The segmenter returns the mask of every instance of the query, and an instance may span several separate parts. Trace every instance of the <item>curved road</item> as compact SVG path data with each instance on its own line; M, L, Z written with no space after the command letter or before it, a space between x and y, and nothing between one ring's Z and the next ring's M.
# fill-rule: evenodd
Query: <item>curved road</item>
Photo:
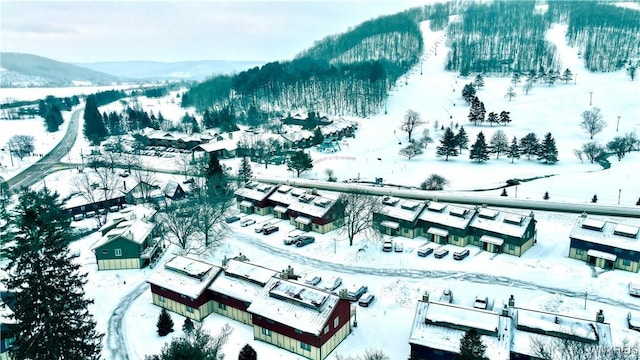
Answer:
M36 162L15 176L6 181L10 189L30 186L36 183L48 174L57 170L54 166L58 166L60 161L69 151L73 146L77 138L79 118L85 108L79 108L72 113L65 135L55 147L51 151Z
M127 310L132 303L146 291L149 286L146 282L143 282L138 285L130 292L122 298L112 313L109 319L106 337L106 346L110 353L110 359L119 360L129 360L127 348L127 342L125 338L125 330L123 326L123 320Z

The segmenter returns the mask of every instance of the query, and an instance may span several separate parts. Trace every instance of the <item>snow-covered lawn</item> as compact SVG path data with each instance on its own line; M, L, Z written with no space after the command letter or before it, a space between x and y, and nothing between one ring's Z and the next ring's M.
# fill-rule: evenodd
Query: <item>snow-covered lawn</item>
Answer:
M587 202L597 193L600 203L634 205L640 196L640 154L634 153L619 162L611 158L612 168L604 171L597 165L582 162L572 153L590 138L579 128L580 114L592 105L600 107L609 126L594 138L603 145L615 136L640 130L637 82L631 82L624 72L593 74L584 69L574 49L567 48L562 37L565 27L555 26L548 35L557 44L564 67L578 75L576 84L536 85L526 96L520 87L511 102L503 97L510 84L510 78L487 78L478 95L489 111L510 111L513 122L505 127L474 126L467 121L468 108L460 97L461 90L472 78L460 79L457 74L441 72L446 53L442 33L432 33L424 23L425 52L421 75L418 67L392 92L388 102L388 114L381 113L366 119L355 119L360 125L355 138L342 141L339 153L326 154L311 150L315 162L314 169L302 175L307 178L325 179L325 169L332 169L340 181L350 178L374 179L381 176L386 183L417 186L432 173L443 175L451 182L445 190L456 191L495 188L513 178L526 179L554 175L508 188L508 196L540 199L547 190L553 201ZM292 226L281 221L279 232L266 236L254 234L253 227L241 228L237 223L232 225L233 231L209 260L218 265L225 256L246 254L252 262L277 270L292 264L298 274L319 273L325 279L333 275L343 277L345 286L354 283L367 285L377 298L369 309L357 307L358 328L329 356L362 354L367 348L381 348L393 359L406 359L409 351L408 341L416 302L426 290L437 296L447 287L453 291L455 304L471 305L476 295L487 296L495 303L505 302L512 293L517 305L594 319L597 311L601 308L611 326L615 342L638 338L638 333L626 329L626 311L640 309L640 299L630 298L626 292L627 282L638 281L638 274L621 271L595 271L582 262L568 258L569 234L577 215L537 212L538 243L521 257L490 254L470 246L471 255L463 261L418 257L414 252L426 239L403 239L404 253L383 253L377 244L360 238L351 248L344 236L334 232L316 236L316 243L302 248L287 247L281 242ZM498 128L503 130L509 139L535 132L539 139L550 131L558 144L560 162L554 165L545 165L533 160L492 159L484 164L471 163L466 152L447 161L435 157L435 148L443 131L434 129L435 121L444 125L464 125L472 144L480 130L488 140ZM153 269L98 272L90 247L97 239L95 234L72 244L72 249L80 251L84 269L90 274L86 293L96 301L91 309L97 320L99 331L106 332L109 319L118 302L146 278ZM183 318L172 313L176 331L166 338L158 338L154 328L160 309L153 305L148 290L131 303L123 321L131 359L141 359L147 354L156 353L168 339L179 334ZM254 341L250 327L212 313L202 325L216 333L224 323L230 323L235 329L224 351L233 359L244 344L250 343L264 359L296 359L300 357L275 347ZM419 111L435 141L424 155L408 161L398 155L398 150L407 143L406 134L399 130L401 120L408 109ZM178 108L177 99L173 97L145 105L145 110L169 116L182 116L186 110ZM254 165L254 175L291 177L287 167ZM144 164L163 169L175 168L175 159L144 157ZM65 172L47 176L47 186L63 189L69 183ZM79 140L69 157L79 163L81 150L85 155L89 147L84 140ZM1 137L26 127L1 124ZM639 227L640 219L612 219ZM273 218L249 214L257 220L256 226ZM239 159L221 161L236 170ZM489 190L486 195L499 196L502 190ZM111 359L112 353L105 346L104 359ZM47 134L38 134L38 142L43 144ZM616 132L618 115L621 122Z

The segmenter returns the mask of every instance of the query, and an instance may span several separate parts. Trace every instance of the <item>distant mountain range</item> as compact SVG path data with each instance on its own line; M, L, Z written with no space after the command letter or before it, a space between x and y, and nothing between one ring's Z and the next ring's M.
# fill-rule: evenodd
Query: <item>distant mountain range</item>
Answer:
M57 87L87 85L108 85L126 82L134 82L179 80L200 81L216 75L239 72L264 63L259 61L234 61L212 60L173 62L134 61L83 63L70 64L31 54L0 52L0 87Z

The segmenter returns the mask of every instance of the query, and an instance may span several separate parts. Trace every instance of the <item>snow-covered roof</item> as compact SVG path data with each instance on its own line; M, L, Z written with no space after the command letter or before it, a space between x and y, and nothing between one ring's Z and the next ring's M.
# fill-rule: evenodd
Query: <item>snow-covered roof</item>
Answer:
M381 205L378 212L392 219L397 219L413 223L415 222L419 215L425 207L425 203L422 201L403 199L388 196L384 196L380 199Z
M474 228L514 237L523 237L526 230L532 220L532 216L525 216L482 207L477 210L475 217L470 222L469 226Z
M334 121L330 124L320 127L321 133L326 136L343 130L348 128L355 127L355 123L354 122L342 119L339 119Z
M176 181L170 180L164 185L163 190L164 195L169 196L174 196L177 190L180 186Z
M533 340L548 343L555 338L559 338L585 342L597 343L602 346L607 347L612 345L611 333L609 324L552 313L519 308L514 312L515 320L517 324L512 346L512 351L520 354L535 355L532 351L532 344Z
M7 324L16 324L18 323L16 319L12 317L14 314L13 310L3 301L5 300L0 299L0 324L6 325Z
M188 257L180 256L175 256L174 258L165 263L163 267L159 269L150 275L147 280L149 283L175 292L186 296L192 299L197 299L207 288L216 277L223 270L219 267L204 261Z
M578 218L570 234L570 238L603 245L611 247L634 251L640 251L640 228L633 226L595 219L583 215Z
M272 277L249 307L248 312L258 315L298 330L315 335L320 335L322 330L331 317L339 301L339 297L335 294L296 282Z
M121 221L112 229L105 234L92 246L92 251L116 239L125 239L137 244L142 245L149 237L157 225L144 219L134 219Z
M510 350L512 321L510 317L489 311L455 305L447 303L418 301L409 343L454 353L459 353L460 340L468 329L474 328L480 331L482 341L486 347L486 356L490 359L510 359Z
M293 132L288 132L286 136L286 139L292 142L294 142L302 140L308 140L314 137L314 133L311 131L304 129L300 129L302 130L297 130Z
M236 190L234 195L240 196L247 199L253 200L259 202L265 200L275 189L275 185L253 182L248 182L243 187Z
M269 197L270 201L282 204L288 205L297 200L297 195L292 194L294 188L290 186L286 185L279 185L276 190L276 191L272 193ZM301 189L296 189L299 190Z
M229 261L224 269L224 273L217 277L209 286L209 290L243 301L249 302L253 302L256 297L262 290L265 284L274 276L279 272L246 262L233 259Z
M466 229L475 214L475 210L473 209L432 201L428 204L427 208L422 211L418 218L420 220L431 223L440 224L449 227L459 229Z
M329 194L326 192L322 192L324 194L304 193L297 197L297 199L289 204L288 209L310 217L323 218L335 204L338 194Z
M221 140L216 140L214 139L206 143L200 144L196 147L208 153L217 151L222 150L232 151L237 149L237 141L232 138L226 138Z

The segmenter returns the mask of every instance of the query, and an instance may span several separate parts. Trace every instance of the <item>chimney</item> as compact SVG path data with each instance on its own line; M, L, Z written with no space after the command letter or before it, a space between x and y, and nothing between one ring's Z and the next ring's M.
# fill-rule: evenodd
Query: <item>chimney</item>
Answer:
M605 321L605 317L602 309L600 309L596 316L596 322L600 323L604 323Z
M502 316L508 316L509 312L509 307L506 305L505 304L502 310Z
M515 300L514 295L510 295L510 297L508 301L508 306L510 307L514 307L515 305Z
M422 300L423 302L427 302L428 304L429 300L429 292L427 291L426 290L422 296Z
M341 300L342 299L348 299L348 290L344 288L342 289L340 289L338 294Z
M318 195L318 193L317 188L312 188L311 193L314 195Z

